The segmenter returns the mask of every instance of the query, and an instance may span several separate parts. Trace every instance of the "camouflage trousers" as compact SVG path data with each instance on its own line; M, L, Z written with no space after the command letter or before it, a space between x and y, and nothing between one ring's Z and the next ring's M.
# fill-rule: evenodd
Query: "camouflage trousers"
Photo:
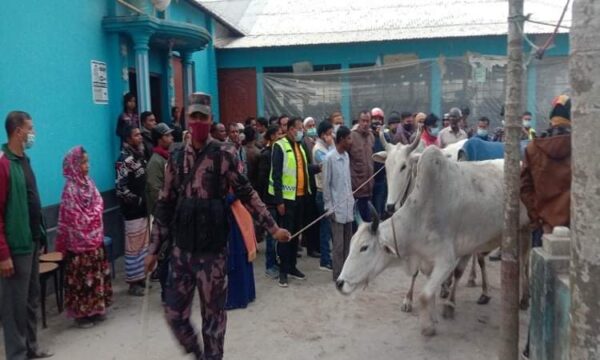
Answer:
M187 353L195 354L197 359L208 360L219 360L223 358L224 339L227 319L225 309L225 304L227 295L226 260L226 249L219 253L211 253L195 255L175 247L172 252L170 263L171 269L166 290L164 307L166 319L174 335ZM203 347L199 344L196 332L190 321L192 302L196 288L198 289L202 319L202 331Z

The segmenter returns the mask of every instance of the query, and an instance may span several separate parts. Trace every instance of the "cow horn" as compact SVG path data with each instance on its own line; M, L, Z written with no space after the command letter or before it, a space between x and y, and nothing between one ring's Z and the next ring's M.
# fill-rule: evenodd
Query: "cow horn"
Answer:
M356 222L359 227L364 221L355 203L354 212L354 217Z
M391 147L391 144L388 143L385 137L385 135L384 131L380 131L379 134L381 142L384 147L385 150L389 152Z
M421 124L418 128L414 141L409 145L409 153L413 152L418 146L420 142L422 133L423 133L423 127Z
M379 215L377 211L371 202L369 202L369 206L370 214L372 219L371 228L371 233L376 234L378 229L380 220Z

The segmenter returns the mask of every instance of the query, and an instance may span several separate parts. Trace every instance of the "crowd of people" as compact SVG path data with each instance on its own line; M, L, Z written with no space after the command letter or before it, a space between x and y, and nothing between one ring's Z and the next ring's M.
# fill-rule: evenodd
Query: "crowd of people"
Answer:
M441 119L433 113L391 112L388 117L381 108L362 111L348 128L341 112L335 112L323 119L281 115L269 119L249 117L242 122L213 123L210 95L193 93L182 118L178 108L172 108L171 126L159 121L153 112L142 112L138 118L135 95L125 94L123 112L118 118L116 133L121 140L120 156L116 162L116 191L125 225L125 276L130 296L144 296L146 275L159 282L168 324L186 352L194 354L200 359L222 359L227 310L245 307L256 298L252 261L256 255L256 242L265 241L265 274L283 288L290 287L290 279L303 281L307 277L298 267L297 259L302 256L318 259L318 269L331 273L332 281L339 276L356 227L355 208L363 220L370 221L371 206L384 217L387 189L385 170L373 160L373 154L385 149L384 142L407 145L418 140L422 148L430 146L446 147L461 140L476 137L486 141L504 141L504 129L490 130L490 119L482 116L472 128L468 123L469 109L451 108ZM38 251L47 245L36 181L25 152L34 142L33 121L28 113L15 111L6 116L6 129L9 140L0 153L0 255L1 312L7 359L43 358L53 355L37 347L35 310L38 299ZM103 319L112 302L111 276L103 245L102 198L89 174L89 156L81 145L67 152L63 162L63 173L66 181L61 200L55 246L65 257L65 313L81 327L90 327ZM536 167L547 152L541 147L527 149L523 174L523 200L528 206L532 218L544 232L565 220L545 221L545 213L536 201L537 178L540 172ZM562 111L553 116L551 132L542 137L560 136L557 141L570 142L570 112ZM189 318L193 295L197 288L201 297L203 347L199 343ZM522 140L532 140L537 136L531 125L531 113L525 112L522 118ZM559 101L565 108L568 98Z

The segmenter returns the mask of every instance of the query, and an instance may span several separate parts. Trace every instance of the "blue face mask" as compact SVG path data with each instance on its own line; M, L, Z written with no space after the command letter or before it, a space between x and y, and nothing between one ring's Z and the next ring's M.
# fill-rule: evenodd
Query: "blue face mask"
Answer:
M317 129L315 128L311 128L306 131L306 136L311 137L316 137L317 135Z
M430 128L430 130L429 130L431 135L437 137L440 131L440 128L438 127L434 128Z
M488 134L488 130L484 129L480 129L480 127L477 131L477 135L480 137L486 137Z
M296 142L301 142L304 136L304 134L302 130L298 130L296 133L296 134L295 138Z

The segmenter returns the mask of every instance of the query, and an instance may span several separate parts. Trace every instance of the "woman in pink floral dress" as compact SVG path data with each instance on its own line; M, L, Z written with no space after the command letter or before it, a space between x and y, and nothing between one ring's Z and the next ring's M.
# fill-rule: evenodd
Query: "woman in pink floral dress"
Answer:
M98 321L103 320L107 309L112 304L112 288L109 268L103 245L104 234L102 217L103 211L103 201L94 183L88 175L89 169L88 156L83 147L79 146L70 150L65 157L63 163L63 174L66 180L62 195L59 212L59 218L56 242L56 250L62 252L65 256L66 265L65 274L65 306L68 317L74 318L79 327L91 327Z

